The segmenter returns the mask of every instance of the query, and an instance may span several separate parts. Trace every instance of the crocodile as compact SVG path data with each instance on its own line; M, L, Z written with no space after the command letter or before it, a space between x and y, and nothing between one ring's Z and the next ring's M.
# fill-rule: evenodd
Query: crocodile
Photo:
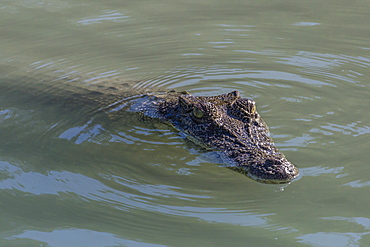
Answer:
M258 182L279 184L284 183L288 183L299 175L298 168L286 159L285 155L277 149L269 133L268 127L257 111L255 101L241 97L238 91L228 93L215 96L194 96L186 92L178 93L172 92L161 97L145 96L146 100L141 99L139 103L135 103L131 108L153 118L156 118L163 122L167 123L185 135L188 139L202 147L211 150L216 150L227 167L243 174Z
M171 126L184 135L191 141L203 148L217 152L223 164L227 167L243 174L250 178L259 182L277 184L288 183L299 175L298 168L286 159L283 153L277 149L269 133L268 127L257 111L255 101L241 97L239 92L235 91L217 96L194 96L186 92L167 91L147 92L133 92L126 83L102 83L95 85L75 86L71 81L60 83L49 83L49 79L44 79L35 84L30 83L22 84L20 79L12 80L5 78L0 84L0 92L20 92L22 97L31 98L44 93L50 93L54 95L50 99L74 108L89 106L96 112L107 114L116 118L126 112L138 112L142 117L159 121Z

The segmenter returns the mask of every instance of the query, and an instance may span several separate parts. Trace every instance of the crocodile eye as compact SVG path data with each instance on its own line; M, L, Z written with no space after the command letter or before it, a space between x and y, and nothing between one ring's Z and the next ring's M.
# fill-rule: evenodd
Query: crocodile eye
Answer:
M250 111L251 114L254 114L256 111L256 105L253 105Z
M204 112L200 109L198 107L194 107L193 110L193 115L197 118L202 118L204 116Z

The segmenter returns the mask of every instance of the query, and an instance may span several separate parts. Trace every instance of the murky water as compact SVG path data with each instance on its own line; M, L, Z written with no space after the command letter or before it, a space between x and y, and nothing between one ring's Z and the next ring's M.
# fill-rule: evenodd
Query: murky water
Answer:
M283 1L111 1L5 0L0 3L0 85L14 81L14 86L0 92L0 246L283 246L370 246L370 178L369 153L370 115L368 109L370 52L370 3L366 1ZM135 89L159 87L188 91L196 95L215 95L238 89L244 97L255 99L260 113L269 126L276 144L301 171L300 178L285 187L260 184L210 161L202 150L186 142L171 128L132 121L96 122L92 119L94 109L69 109L55 101L47 83L62 76L75 79L74 83L93 83L97 80L116 78L133 83ZM20 92L21 85L38 87L37 97L30 97Z

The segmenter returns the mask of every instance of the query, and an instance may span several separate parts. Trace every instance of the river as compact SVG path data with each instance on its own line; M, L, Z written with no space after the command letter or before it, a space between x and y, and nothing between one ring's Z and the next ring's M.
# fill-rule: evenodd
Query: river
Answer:
M370 137L369 91L370 41L370 2L362 0L346 1L268 1L146 0L138 1L96 0L2 0L0 4L0 85L11 80L18 83L10 92L0 91L0 246L7 246L96 247L101 246L287 246L338 247L370 246L370 168L369 163ZM89 111L82 109L69 110L50 103L52 99L47 83L64 76L73 79L73 83L92 83L113 78L133 83L135 89L160 87L177 90L185 90L195 95L216 95L238 90L242 96L256 101L258 111L268 125L276 145L300 170L299 178L283 186L261 184L211 161L204 150L187 142L175 131L167 126L156 127L133 121L103 125L89 122ZM23 85L37 85L42 81L43 85L37 98L26 98L15 91Z

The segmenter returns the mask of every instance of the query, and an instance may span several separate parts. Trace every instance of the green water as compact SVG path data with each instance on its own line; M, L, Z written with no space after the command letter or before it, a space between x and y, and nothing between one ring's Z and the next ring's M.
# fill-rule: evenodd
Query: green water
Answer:
M68 74L87 82L112 76L136 83L134 88L161 87L187 91L196 95L215 95L235 90L257 102L257 109L269 126L275 143L300 170L301 176L286 187L260 184L210 161L207 155L166 126L155 127L141 123L130 122L101 124L90 121L89 112L84 109L69 110L49 103L52 97L47 85L35 99L25 98L14 88L0 94L0 246L271 246L370 246L370 179L369 152L370 116L369 112L370 20L370 1L360 1L116 1L2 0L0 6L0 84L11 80L30 85L57 74Z

